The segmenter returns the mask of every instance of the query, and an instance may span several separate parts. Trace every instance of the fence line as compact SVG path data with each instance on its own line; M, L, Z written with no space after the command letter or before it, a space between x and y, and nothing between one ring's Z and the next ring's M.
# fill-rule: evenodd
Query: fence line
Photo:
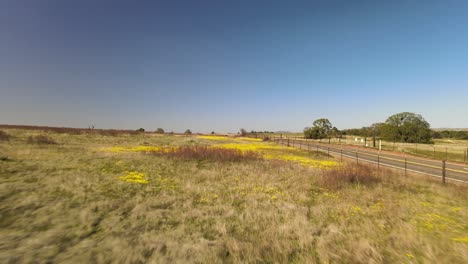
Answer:
M414 155L429 158L437 159L441 161L444 160L458 162L465 162L468 166L468 144L464 146L437 145L416 143L404 143L383 141L376 140L375 147L372 140L356 141L347 137L341 138L319 139L314 141L318 143L327 143L335 145L343 145L343 144L363 147L371 149L395 151ZM292 136L292 140L308 140L298 136ZM364 139L360 137L354 137L352 138ZM280 138L284 137L280 134ZM290 137L284 136L286 138Z
M314 144L314 141L306 140L290 139L289 137L285 138L281 137L271 137L272 140L283 145L294 146L301 148L307 146L307 151L309 152L314 148L316 152L320 151L328 153L329 156L331 153L340 156L340 161L342 161L344 157L355 159L357 164L360 161L376 164L379 169L382 166L404 170L406 176L408 171L440 178L444 184L447 179L458 182L468 183L468 171L465 172L457 169L447 167L446 160L442 160L439 166L436 166L435 163L430 165L421 162L430 162L432 161L413 159L411 161L406 158L408 157L394 156L386 154L382 155L379 151L377 154L366 152L359 152L359 150L354 150L344 149L342 144L340 149L339 149L328 146L328 147L318 144ZM459 174L458 178L450 177L446 172L450 172ZM376 161L372 160L372 156L376 158ZM439 170L440 174L433 172ZM353 156L348 153L350 153L355 152ZM408 168L410 164L414 168Z

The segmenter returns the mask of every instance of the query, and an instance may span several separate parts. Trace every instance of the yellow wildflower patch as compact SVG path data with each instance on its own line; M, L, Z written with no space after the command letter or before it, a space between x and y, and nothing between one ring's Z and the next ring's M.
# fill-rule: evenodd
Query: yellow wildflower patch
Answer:
M213 140L217 141L224 140L228 140L245 141L253 141L258 142L263 140L261 138L257 138L239 137L234 137L222 136L200 135L202 136L197 136L197 138L202 139Z
M313 167L323 169L328 169L337 166L338 163L336 161L328 160L318 160L303 156L292 154L298 150L291 147L287 147L276 145L274 145L259 143L239 144L237 143L229 143L225 144L216 145L215 147L231 149L236 149L244 152L248 151L252 151L259 152L263 158L295 162L305 166ZM293 152L293 153L282 153L284 151Z
M243 140L252 141L261 141L261 139L249 138L230 138L223 136L198 136L198 138L213 140L220 140L233 139L238 141L234 143L216 144L209 147L211 148L234 149L245 153L246 152L258 152L264 159L279 160L294 162L306 166L323 169L329 169L338 165L337 161L329 160L317 160L306 156L300 151L294 148L272 144L257 142L243 142ZM153 152L166 153L174 149L174 147L162 146L142 146L130 147L117 146L113 147L107 148L105 150L116 153L127 152Z
M255 151L274 150L284 150L285 148L281 146L264 144L251 143L249 144L229 143L225 144L216 145L215 147L229 149L236 149L242 151Z
M339 197L339 195L338 194L327 192L325 192L324 191L323 196L331 199L338 199Z
M225 136L198 136L197 138L201 139L214 140L228 140L229 138Z
M236 138L239 139L249 141L255 141L259 142L260 141L264 141L260 138L254 138L242 137L238 137L240 138Z
M114 147L106 148L103 150L116 153L125 152L150 152L155 151L159 152L168 150L169 149L168 147L152 146L142 146L130 147L116 146Z
M463 230L464 226L454 220L447 217L442 216L438 214L432 213L429 213L425 214L421 214L420 216L421 218L415 223L419 226L420 226L429 231L451 231L453 232L459 230Z
M274 155L270 154L266 154L262 156L267 159L275 159L287 161L290 161L298 163L304 166L306 166L323 169L329 169L336 166L338 163L334 161L328 160L317 160L306 157L289 154L280 154Z
M260 194L267 195L272 200L276 200L282 197L286 197L286 193L282 190L276 187L266 187L258 185L253 186L240 187L238 187L234 188L234 191L239 194L245 196L251 194Z
M360 207L356 206L352 206L351 209L352 212L362 212L362 209Z
M468 237L462 237L460 238L452 238L451 240L458 242L467 243L468 243Z
M377 211L381 211L385 209L385 206L383 202L379 201L370 206L370 208Z
M132 183L147 184L148 182L149 181L145 179L145 174L143 173L132 171L128 172L125 172L125 175L119 177L121 180L127 182Z

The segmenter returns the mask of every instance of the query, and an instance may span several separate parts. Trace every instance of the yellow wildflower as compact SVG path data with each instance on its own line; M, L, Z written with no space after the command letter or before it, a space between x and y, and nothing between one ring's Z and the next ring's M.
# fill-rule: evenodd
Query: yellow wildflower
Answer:
M201 139L216 140L228 140L229 138L225 136L199 136L197 137Z
M105 148L104 150L116 153L125 152L142 152L161 151L165 151L169 149L168 147L150 146L144 146L130 147L114 146L116 147Z
M118 177L123 181L132 183L147 184L148 182L149 181L144 178L145 174L144 173L134 172L126 172L126 174L122 176Z
M451 240L458 242L467 243L468 243L468 237L462 237L460 238L452 238Z
M245 137L241 137L237 139L239 139L249 141L264 141L260 138L251 138Z

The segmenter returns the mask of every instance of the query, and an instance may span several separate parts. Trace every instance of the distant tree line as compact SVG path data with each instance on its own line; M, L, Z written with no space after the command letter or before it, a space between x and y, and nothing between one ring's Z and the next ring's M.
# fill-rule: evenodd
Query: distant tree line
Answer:
M375 137L391 141L396 138L398 139L399 134L393 135L394 130L386 128L384 123L376 123L371 126L367 127L358 128L346 129L342 131L343 135L350 135L364 137L370 137L375 136ZM448 138L455 139L463 139L468 140L468 131L456 130L446 130L438 131L432 130L428 131L424 129L423 135L427 139L429 133L432 139ZM395 140L402 142L408 142L415 143L418 139L411 138L404 140Z
M432 134L433 138L437 139L444 138L457 139L461 139L468 140L468 131L462 131L448 130L445 130L441 131L433 131Z
M408 112L403 112L391 116L383 123L376 123L368 127L364 127L360 129L354 129L343 131L347 134L356 135L364 137L368 137L379 138L388 141L410 143L432 143L432 130L430 129L430 125L421 115Z
M388 117L386 121L382 123L375 123L370 126L357 129L348 129L341 131L334 127L328 119L322 118L315 120L312 127L306 127L304 130L304 134L305 138L320 139L326 138L341 137L344 135L353 135L365 137L372 137L375 145L376 138L378 138L389 141L412 143L432 143L432 139L434 137L434 131L430 130L430 125L421 115L408 112L402 112Z
M251 130L251 132L249 133L254 134L274 134L274 132L270 131L259 131Z

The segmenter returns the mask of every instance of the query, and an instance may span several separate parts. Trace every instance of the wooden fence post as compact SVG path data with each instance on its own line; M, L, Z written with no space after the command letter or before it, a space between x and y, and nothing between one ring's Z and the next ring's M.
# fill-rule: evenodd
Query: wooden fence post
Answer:
M442 181L445 185L446 181L446 160L443 160L442 163Z
M468 146L466 149L466 156L465 163L468 163Z
M407 159L405 156L405 176L407 176Z

